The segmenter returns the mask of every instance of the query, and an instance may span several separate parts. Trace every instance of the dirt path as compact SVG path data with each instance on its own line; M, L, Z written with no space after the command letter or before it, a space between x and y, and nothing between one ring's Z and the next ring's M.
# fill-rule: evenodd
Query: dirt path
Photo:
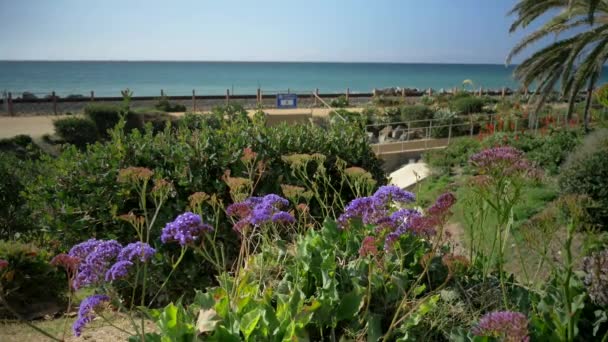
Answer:
M53 134L54 130L53 121L57 119L67 117L63 115L54 116L43 115L39 116L28 116L12 117L0 116L0 139L7 138L22 134L28 135L34 138L39 138L45 134ZM291 116L311 115L314 117L324 117L329 115L330 109L326 108L297 108L295 109L265 109L264 111L270 116L276 116L283 120L289 120L288 117ZM363 108L348 108L348 111L361 112ZM248 109L248 114L252 115L257 111ZM173 113L174 116L181 116L185 113Z
M0 138L8 138L22 134L29 135L34 138L38 138L45 134L52 134L54 131L53 121L67 116L59 115L61 116L38 116L16 117L0 117Z

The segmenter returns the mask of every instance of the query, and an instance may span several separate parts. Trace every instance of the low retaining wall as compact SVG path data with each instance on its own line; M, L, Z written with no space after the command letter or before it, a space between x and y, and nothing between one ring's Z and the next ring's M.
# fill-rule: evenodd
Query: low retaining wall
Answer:
M91 103L105 103L118 105L122 104L122 97L96 97L92 98L62 98L20 99L11 99L13 116L34 115L56 115L70 113L74 114L83 112L85 106ZM256 95L232 95L227 100L226 96L176 96L167 96L170 102L184 105L188 111L208 111L215 107L229 103L237 103L248 109L254 109L260 106L267 108L276 108L276 95L262 95L262 102L258 103ZM323 107L322 103L314 98L313 94L298 94L298 108ZM158 97L132 97L131 102L132 108L152 108L158 101ZM349 101L351 106L359 106L372 100L372 93L368 94L349 94ZM9 116L9 110L7 101L0 99L0 116ZM318 94L327 102L346 94Z

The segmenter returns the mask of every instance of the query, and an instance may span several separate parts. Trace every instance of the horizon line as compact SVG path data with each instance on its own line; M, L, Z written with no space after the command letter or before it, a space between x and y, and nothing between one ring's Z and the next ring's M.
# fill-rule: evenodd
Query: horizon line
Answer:
M170 60L138 59L0 59L0 62L150 62L183 63L314 63L337 64L430 64L459 65L501 65L506 67L518 65L516 64L494 63L485 62L483 63L463 62L409 62L387 61L318 61L312 60L290 61L266 60Z

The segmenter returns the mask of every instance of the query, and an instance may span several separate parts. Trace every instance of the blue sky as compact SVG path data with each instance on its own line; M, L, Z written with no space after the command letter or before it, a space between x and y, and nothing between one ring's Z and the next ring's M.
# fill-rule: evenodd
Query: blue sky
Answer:
M516 0L309 0L305 1L275 0L161 0L113 0L93 1L71 0L0 0L0 59L76 60L206 60L273 61L331 61L396 62L503 63L510 48L522 37L521 33L510 35L507 31L512 19L506 16Z

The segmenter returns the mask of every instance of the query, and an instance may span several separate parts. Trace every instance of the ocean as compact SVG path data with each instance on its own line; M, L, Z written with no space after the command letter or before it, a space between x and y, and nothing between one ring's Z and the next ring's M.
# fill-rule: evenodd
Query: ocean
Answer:
M16 98L26 91L41 97L54 91L60 96L75 94L87 95L93 90L96 96L120 96L120 90L130 88L136 96L158 96L162 88L167 95L190 95L194 89L197 95L222 95L229 89L232 94L255 94L258 87L267 92L281 92L289 89L293 92L309 92L318 87L321 93L344 92L348 87L352 93L371 92L373 88L402 87L425 89L430 88L435 89L461 87L464 79L471 79L476 87L499 89L503 87L517 88L517 83L512 77L513 68L502 65L476 64L414 64L368 63L258 62L135 62L65 61L58 62L0 61L0 91L12 92Z

